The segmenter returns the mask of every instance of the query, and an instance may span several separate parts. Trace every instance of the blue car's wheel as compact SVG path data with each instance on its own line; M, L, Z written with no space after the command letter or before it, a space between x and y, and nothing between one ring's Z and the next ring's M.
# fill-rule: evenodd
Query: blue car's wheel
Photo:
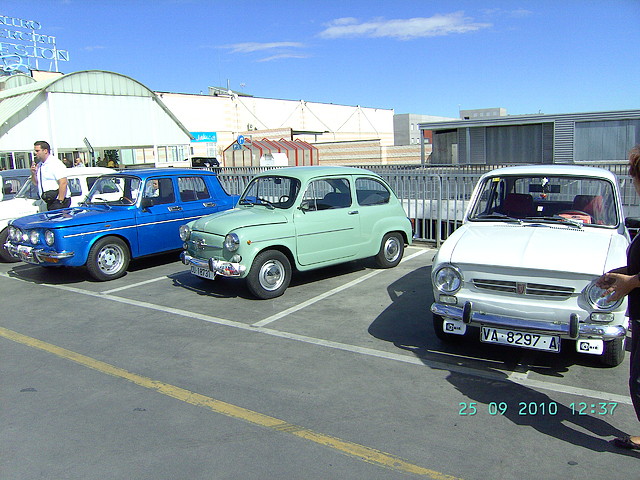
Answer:
M100 281L106 281L115 279L124 275L129 264L130 258L129 248L125 242L119 238L115 237L106 237L97 241L92 247L89 253L86 265L91 276Z

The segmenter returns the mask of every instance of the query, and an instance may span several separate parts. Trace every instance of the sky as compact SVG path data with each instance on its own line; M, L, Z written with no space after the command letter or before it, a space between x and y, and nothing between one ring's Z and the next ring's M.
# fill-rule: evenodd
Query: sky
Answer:
M57 64L62 73L86 70L107 70L129 76L156 92L206 94L209 86L220 86L259 97L392 109L397 112L458 118L459 110L502 107L511 115L539 113L569 113L640 109L640 61L639 48L640 0L515 0L507 1L407 0L387 1L365 0L320 1L116 0L0 0L0 16L37 21L42 27L38 32L54 37L58 49L69 51L69 60ZM26 43L5 38L8 30L26 30L0 24L0 42Z

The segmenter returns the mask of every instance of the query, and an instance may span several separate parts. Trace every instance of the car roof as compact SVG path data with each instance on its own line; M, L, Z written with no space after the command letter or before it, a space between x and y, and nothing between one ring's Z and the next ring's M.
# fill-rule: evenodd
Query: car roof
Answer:
M21 177L30 176L31 174L31 170L29 169L11 169L7 170L1 170L0 172L0 176L5 177Z
M615 175L610 171L602 168L578 165L531 165L515 166L500 168L491 171L484 174L483 177L507 176L530 175L539 175L576 176L600 178L606 178L612 181L616 179Z
M335 175L360 175L379 176L370 170L361 168L337 166L299 166L297 167L287 167L268 170L257 175L258 176L262 176L277 175L293 177L303 180L320 176Z
M136 176L142 179L145 179L151 177L163 176L194 175L210 175L217 176L216 172L208 171L209 170L196 169L180 168L168 167L166 168L129 169L126 169L112 172L115 175L129 175Z
M104 167L77 167L73 168L69 168L67 175L71 177L85 176L94 175L103 175L113 173L115 169Z

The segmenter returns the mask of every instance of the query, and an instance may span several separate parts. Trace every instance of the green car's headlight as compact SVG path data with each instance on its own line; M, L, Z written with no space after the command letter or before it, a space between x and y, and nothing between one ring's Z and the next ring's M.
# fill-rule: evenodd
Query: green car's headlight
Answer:
M234 233L231 233L226 235L224 243L224 246L228 251L233 252L237 251L239 247L240 243L238 235Z
M191 232L191 231L188 225L181 225L179 228L179 233L181 240L186 242L190 238Z

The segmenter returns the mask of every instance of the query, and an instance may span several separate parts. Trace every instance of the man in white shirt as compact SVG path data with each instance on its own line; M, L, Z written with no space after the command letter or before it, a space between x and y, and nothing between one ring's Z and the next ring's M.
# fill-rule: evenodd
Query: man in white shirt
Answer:
M46 141L36 141L34 145L35 156L38 163L32 163L31 168L31 181L38 187L38 191L41 197L47 204L47 210L53 210L70 207L70 192L67 182L67 169L63 162L56 158L50 155L51 147Z

